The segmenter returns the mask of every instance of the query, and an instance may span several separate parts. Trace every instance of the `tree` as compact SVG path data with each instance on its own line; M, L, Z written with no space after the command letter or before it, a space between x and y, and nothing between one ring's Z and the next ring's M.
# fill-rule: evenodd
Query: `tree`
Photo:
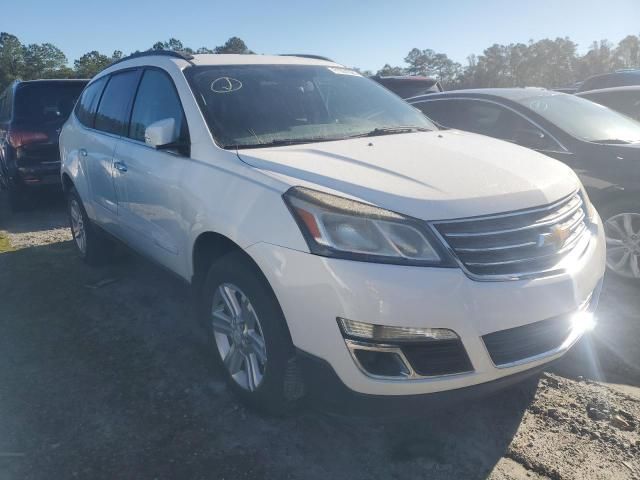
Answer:
M223 45L215 47L214 53L221 54L253 54L254 52L250 50L242 39L234 36L228 39Z
M181 41L177 39L172 37L168 41L164 42L157 42L152 46L151 50L167 50L192 54L195 53L194 50L188 47L185 47Z
M460 64L452 61L445 53L437 53L430 49L421 50L416 47L409 52L405 58L405 62L409 65L406 69L406 73L410 75L422 75L434 77L442 83L448 85L455 83L462 72L462 68Z
M23 70L24 77L29 79L40 78L55 77L62 71L66 71L67 58L60 49L49 43L42 44L31 44L25 47L23 55L25 64Z
M383 69L378 70L377 75L382 76L394 76L405 75L405 70L401 67L396 66L394 67L388 64L386 64L381 68Z
M614 53L617 61L622 68L640 68L640 37L633 35L629 35L620 41Z
M0 87L4 89L9 83L21 77L25 65L24 54L24 47L16 36L5 32L0 32Z
M113 58L94 50L83 55L78 59L74 61L74 67L75 75L79 78L91 78L97 74L97 73L106 68L115 60ZM114 54L118 53L122 56L122 52L114 52Z

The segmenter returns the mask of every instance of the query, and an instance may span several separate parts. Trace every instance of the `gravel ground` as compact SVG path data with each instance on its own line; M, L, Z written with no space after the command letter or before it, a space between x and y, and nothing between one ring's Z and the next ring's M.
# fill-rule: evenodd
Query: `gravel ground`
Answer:
M11 217L0 199L0 272L0 479L165 479L182 478L209 479L405 479L427 478L558 479L640 478L640 298L638 287L607 278L601 304L599 325L592 336L542 376L491 397L437 411L426 410L424 416L414 420L354 419L329 415L307 407L280 419L262 417L237 405L214 366L202 333L193 322L187 287L153 265L125 252L113 265L92 270L75 257L61 200L46 197L34 211Z

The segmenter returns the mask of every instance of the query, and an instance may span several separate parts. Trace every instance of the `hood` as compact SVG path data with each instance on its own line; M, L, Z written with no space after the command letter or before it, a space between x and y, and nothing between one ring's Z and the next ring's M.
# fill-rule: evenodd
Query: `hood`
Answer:
M548 204L575 191L580 183L574 173L564 164L538 153L509 143L470 133L450 130L431 132L421 132L292 146L242 150L238 152L242 161L292 186L299 185L339 194L364 201L391 210L425 220L441 220L505 212Z

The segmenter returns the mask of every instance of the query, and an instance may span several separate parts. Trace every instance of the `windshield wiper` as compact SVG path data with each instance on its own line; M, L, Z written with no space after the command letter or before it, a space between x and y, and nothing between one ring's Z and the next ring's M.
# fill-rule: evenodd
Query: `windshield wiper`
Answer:
M261 148L277 146L282 146L303 144L332 141L339 140L341 138L325 138L321 137L319 138L310 138L280 139L276 139L255 144L246 144L230 145L226 145L225 148L243 149L252 148Z
M346 138L355 138L370 137L386 135L400 134L405 133L419 132L423 132L434 131L426 127L410 126L402 126L398 127L379 127L367 132L360 134L353 135Z
M610 139L592 140L591 141L592 143L605 144L629 144L634 143L626 140L614 138Z

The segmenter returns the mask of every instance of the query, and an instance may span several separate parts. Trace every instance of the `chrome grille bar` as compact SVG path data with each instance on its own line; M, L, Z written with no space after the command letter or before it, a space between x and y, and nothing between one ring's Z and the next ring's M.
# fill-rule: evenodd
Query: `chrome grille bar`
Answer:
M559 201L547 206L490 216L448 221L434 222L433 225L441 238L457 257L461 265L472 278L492 280L510 279L534 276L542 276L554 273L563 268L562 262L568 257L578 250L577 255L581 255L589 242L590 232L584 203L581 195L577 192Z

